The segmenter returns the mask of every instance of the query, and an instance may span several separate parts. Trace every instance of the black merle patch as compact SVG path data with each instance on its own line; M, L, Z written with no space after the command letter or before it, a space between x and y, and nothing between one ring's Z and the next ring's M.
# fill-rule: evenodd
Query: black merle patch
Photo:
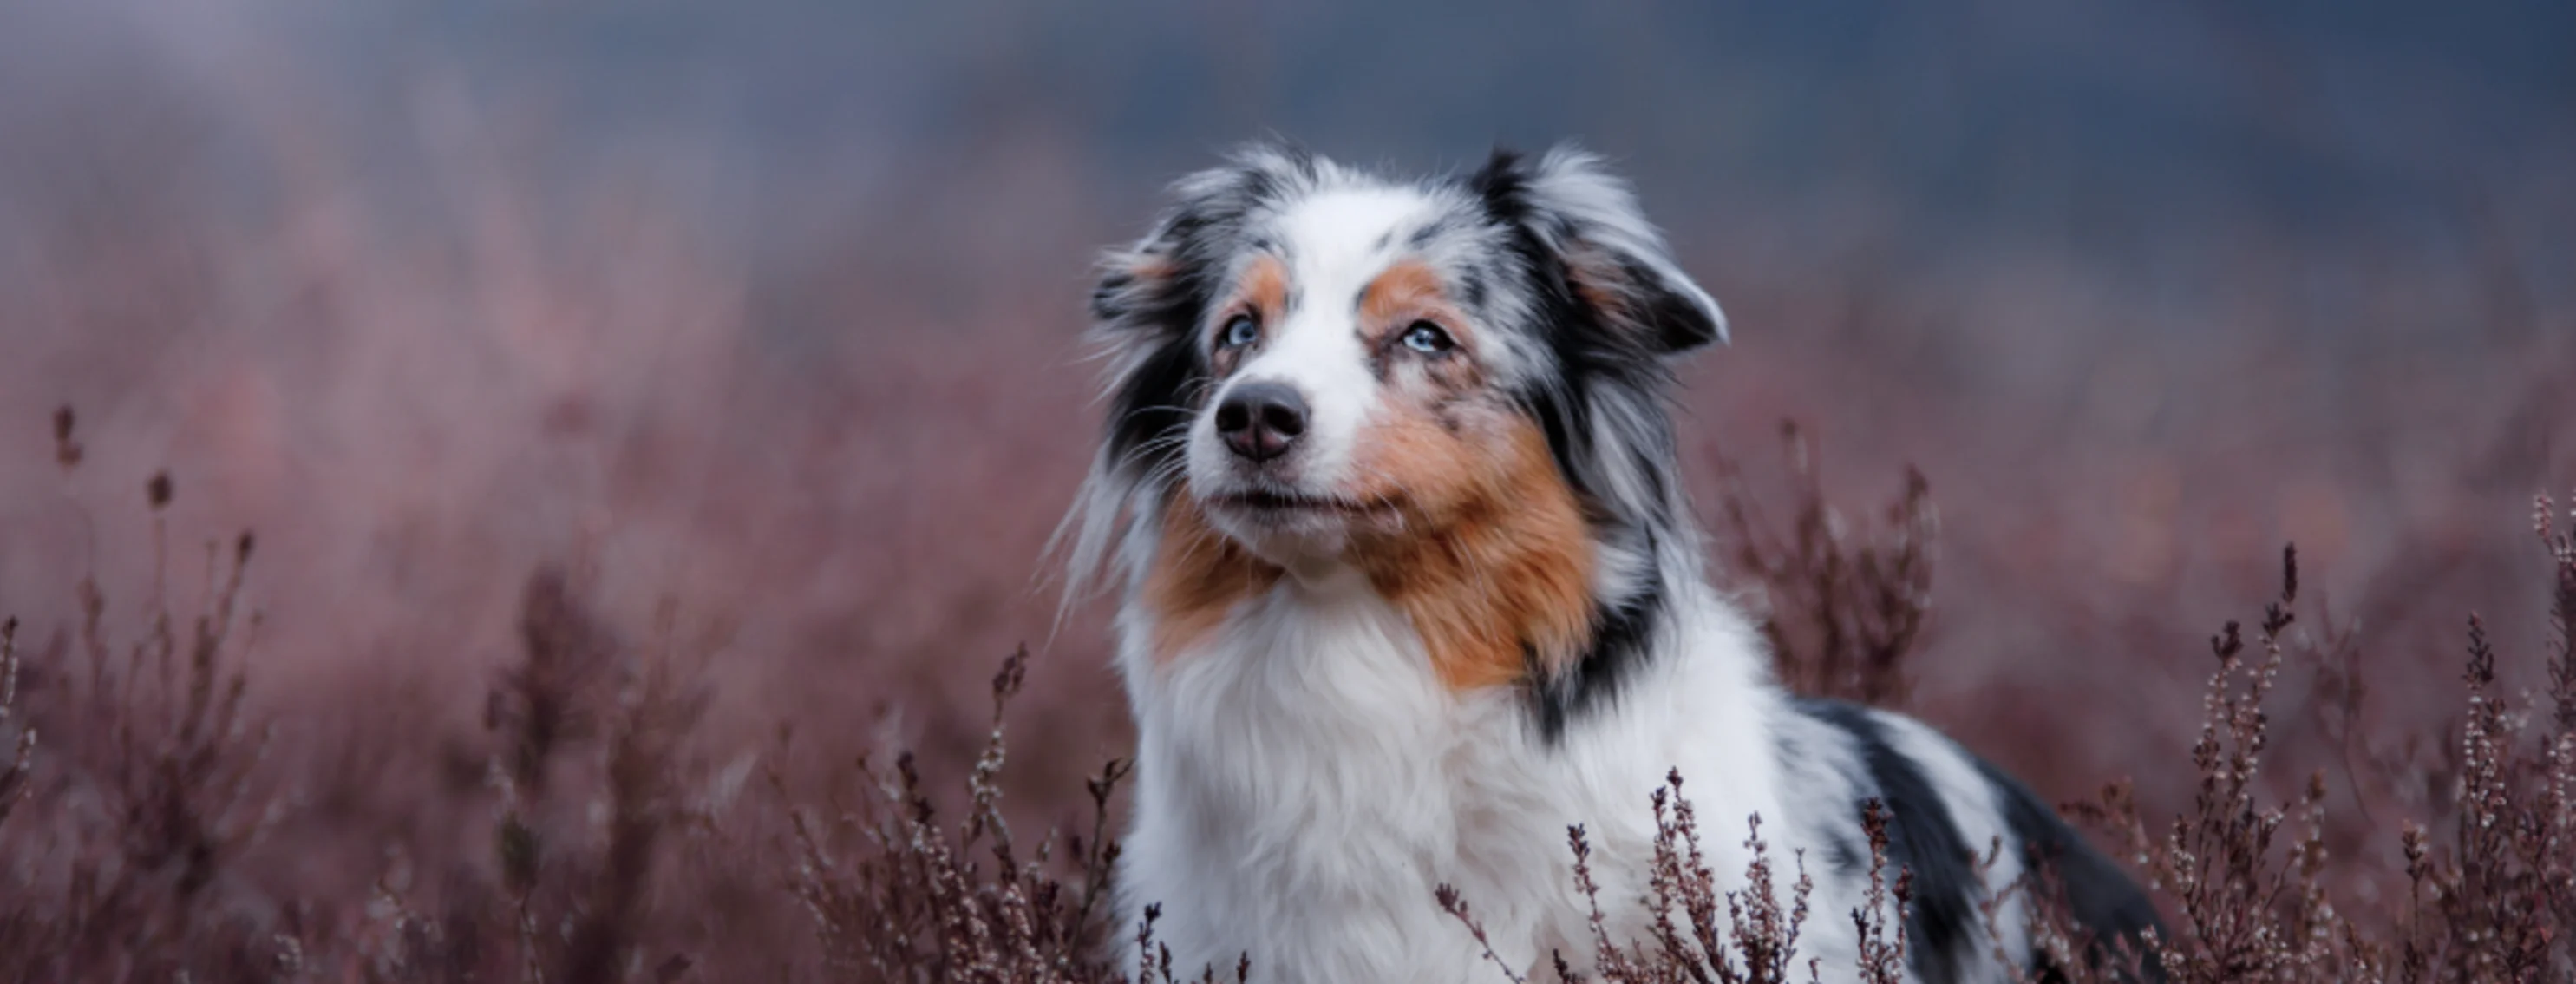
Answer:
M1108 453L1138 475L1158 474L1184 452L1177 437L1186 432L1192 416L1187 403L1195 391L1205 385L1206 371L1194 347L1184 341L1159 345L1119 388L1112 402Z
M1983 778L1999 792L2009 831L2029 855L2027 862L2032 870L2046 872L2057 891L2073 920L2097 942L2087 953L2087 961L2099 970L2113 951L2102 946L2103 941L2120 940L2141 954L2144 980L2158 982L2165 979L2160 963L2145 951L2144 930L2156 928L2159 936L2166 936L2153 905L2142 890L2107 857L2095 849L2024 784L1980 758L1975 762ZM2049 965L2044 956L2034 952L2033 977L2040 981L2065 981L2064 969Z
M1847 733L1853 739L1878 797L1888 810L1888 864L1895 870L1911 871L1913 897L1905 917L1911 968L1925 984L1953 984L1960 956L1983 939L1977 923L1980 888L1969 850L1946 804L1917 762L1893 747L1882 724L1861 707L1833 700L1801 699L1796 706L1803 713Z
M1534 330L1551 351L1557 372L1516 395L1525 412L1541 426L1556 464L1586 510L1596 539L1612 542L1644 540L1649 564L1657 563L1654 535L1675 525L1666 494L1673 442L1660 400L1670 377L1658 353L1632 332L1611 330L1608 314L1581 300L1566 261L1539 233L1541 225L1565 231L1567 219L1547 213L1531 199L1530 174L1516 154L1498 150L1490 162L1466 181L1492 224L1504 233L1504 247L1533 302ZM1539 711L1542 734L1552 741L1587 710L1605 703L1651 652L1654 630L1666 613L1659 571L1633 597L1601 600L1591 645L1573 667L1540 687ZM1648 422L1654 432L1624 435L1637 453L1623 460L1601 453L1592 440L1596 408L1614 402L1652 408L1626 418ZM1608 495L1614 472L1653 492L1645 503L1622 505ZM1479 277L1466 285L1470 303L1481 306L1487 287Z
M1649 656L1665 603L1660 584L1652 581L1642 591L1618 602L1601 604L1596 611L1589 649L1570 666L1549 677L1541 674L1535 698L1542 739L1551 744L1561 740L1569 722L1600 704L1614 699L1624 680ZM1526 653L1535 668L1536 653Z

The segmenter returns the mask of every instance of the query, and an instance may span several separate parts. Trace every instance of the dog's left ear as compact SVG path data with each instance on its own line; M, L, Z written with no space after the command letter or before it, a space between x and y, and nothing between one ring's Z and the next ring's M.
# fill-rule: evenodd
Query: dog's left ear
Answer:
M1468 181L1496 220L1518 227L1538 253L1536 276L1561 276L1571 301L1587 309L1603 327L1658 354L1676 354L1728 339L1725 316L1715 301L1677 267L1661 236L1643 216L1627 183L1608 173L1597 156L1569 146L1558 146L1533 163L1512 152L1499 150Z

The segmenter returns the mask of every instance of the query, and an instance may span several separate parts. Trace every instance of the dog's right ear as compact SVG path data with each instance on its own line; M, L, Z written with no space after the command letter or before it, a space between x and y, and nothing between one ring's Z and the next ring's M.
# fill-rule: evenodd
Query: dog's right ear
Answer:
M1667 357L1728 339L1726 319L1716 302L1674 260L1662 235L1645 218L1628 183L1611 174L1599 157L1568 145L1558 147L1534 161L1501 149L1467 181L1496 220L1518 228L1543 261L1531 272L1558 279L1567 296L1589 315L1584 324L1607 332L1598 341Z
M1283 143L1256 143L1236 150L1225 165L1193 173L1172 185L1172 203L1148 234L1130 247L1111 251L1103 258L1090 305L1094 326L1107 331L1187 332L1203 312L1217 267L1239 247L1236 240L1250 216L1298 186L1313 184L1319 177L1319 162L1305 150Z
M1166 326L1187 296L1182 267L1176 255L1182 238L1169 229L1169 218L1150 235L1132 247L1108 251L1102 258L1090 305L1091 318L1096 328L1114 332Z

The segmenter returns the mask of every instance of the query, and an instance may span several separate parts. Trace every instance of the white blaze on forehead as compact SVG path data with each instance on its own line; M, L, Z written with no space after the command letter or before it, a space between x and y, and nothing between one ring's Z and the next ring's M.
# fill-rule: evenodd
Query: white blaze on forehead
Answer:
M1288 261L1293 292L1301 302L1291 316L1290 324L1337 322L1344 328L1353 327L1359 293L1407 249L1404 241L1411 232L1435 216L1435 202L1417 190L1394 187L1354 187L1323 192L1286 205L1271 223Z
M1405 251L1407 234L1430 217L1434 202L1416 190L1391 187L1360 187L1328 190L1285 206L1268 225L1288 270L1290 306L1282 323L1267 326L1263 347L1234 373L1234 381L1277 380L1296 386L1308 404L1308 481L1317 484L1343 483L1358 432L1377 401L1377 386L1357 319L1359 293Z
M1480 306L1467 312L1477 319L1475 357L1488 378L1508 384L1524 383L1550 362L1541 340L1511 326L1527 309L1526 296L1513 283L1516 268L1508 261L1499 232L1487 225L1477 205L1453 188L1354 186L1321 192L1286 205L1264 227L1287 249L1293 290L1304 302L1293 320L1302 319L1308 306L1337 306L1336 323L1348 329L1361 291L1398 260L1422 260L1446 279L1453 276L1481 277Z

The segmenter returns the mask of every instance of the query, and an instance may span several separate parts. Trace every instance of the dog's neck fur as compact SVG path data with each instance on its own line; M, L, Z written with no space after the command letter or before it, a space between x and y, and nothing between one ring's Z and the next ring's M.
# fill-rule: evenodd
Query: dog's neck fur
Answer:
M1432 941L1458 931L1428 898L1429 879L1455 884L1476 904L1480 919L1547 946L1580 946L1547 936L1546 899L1571 890L1570 855L1561 850L1567 826L1584 823L1621 851L1651 840L1643 794L1684 757L1681 747L1756 747L1771 691L1749 645L1718 644L1699 654L1661 653L1641 666L1614 714L1551 737L1530 712L1528 678L1462 681L1439 659L1416 614L1365 563L1289 576L1241 553L1177 508L1167 513L1120 616L1122 669L1140 730L1135 868L1152 872L1133 884L1164 886L1188 872L1224 873L1163 913L1177 939L1241 938L1215 928L1250 924L1281 929L1256 935L1281 947L1253 960L1297 967L1297 980L1471 979L1478 956L1464 949L1349 945L1381 933ZM1700 794L1720 817L1773 809L1767 756L1753 755L1736 767L1762 774L1712 775ZM1677 607L1717 616L1725 636L1749 636L1694 583L1670 586ZM1236 953L1181 953L1185 965L1233 963ZM1481 572L1463 564L1430 573L1471 586ZM1538 965L1546 950L1502 955L1519 969ZM1397 958L1453 962L1384 967L1367 961ZM1428 552L1473 550L1473 544L1424 545Z

